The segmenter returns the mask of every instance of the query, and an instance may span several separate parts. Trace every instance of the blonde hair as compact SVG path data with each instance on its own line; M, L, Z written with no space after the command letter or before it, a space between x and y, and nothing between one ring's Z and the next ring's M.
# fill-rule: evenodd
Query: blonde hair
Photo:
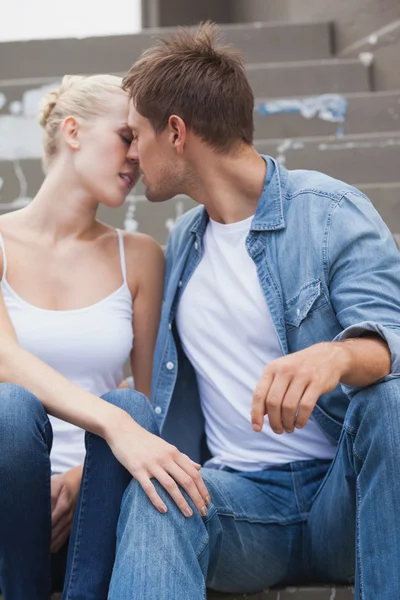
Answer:
M44 131L43 138L44 153L43 158L43 168L47 171L58 151L58 141L60 126L64 119L69 116L77 117L87 121L107 112L106 94L114 93L127 94L121 87L122 78L109 75L79 76L65 75L59 88L51 91L44 96L40 106L39 121Z

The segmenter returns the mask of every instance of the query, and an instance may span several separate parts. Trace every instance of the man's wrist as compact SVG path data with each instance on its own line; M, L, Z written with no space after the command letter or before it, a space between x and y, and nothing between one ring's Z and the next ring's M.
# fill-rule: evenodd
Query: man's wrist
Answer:
M332 342L330 343L333 351L333 364L336 368L339 376L339 381L341 381L347 377L351 373L353 369L353 354L351 350L351 345L348 344L346 339L345 341Z

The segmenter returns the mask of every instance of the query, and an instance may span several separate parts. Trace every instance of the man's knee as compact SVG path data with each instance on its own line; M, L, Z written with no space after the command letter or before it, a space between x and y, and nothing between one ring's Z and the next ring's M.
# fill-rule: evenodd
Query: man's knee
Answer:
M400 429L398 425L400 418L400 379L391 379L362 389L353 396L346 416L345 427L350 433L357 436L357 448L363 447L374 440L376 444L375 448L380 448L382 452L394 452L398 457L400 450ZM368 444L360 455L362 456L367 451Z
M350 415L352 410L363 413L373 413L375 418L396 419L400 414L400 379L390 379L361 389L355 394L350 405Z
M140 426L153 433L158 434L159 432L153 409L148 399L141 393L131 389L124 388L122 389L113 390L103 395L102 398L108 402L120 408L129 414Z

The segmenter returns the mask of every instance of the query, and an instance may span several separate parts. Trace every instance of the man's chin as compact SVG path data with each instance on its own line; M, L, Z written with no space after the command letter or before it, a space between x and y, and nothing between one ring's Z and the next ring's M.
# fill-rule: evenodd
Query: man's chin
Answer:
M152 203L161 203L169 200L175 196L175 194L170 195L168 194L156 194L152 193L152 191L147 188L145 190L145 195L148 201Z

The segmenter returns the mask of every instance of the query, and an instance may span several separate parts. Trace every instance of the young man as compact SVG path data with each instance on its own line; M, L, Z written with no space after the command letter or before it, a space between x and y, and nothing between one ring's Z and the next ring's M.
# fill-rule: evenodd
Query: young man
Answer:
M400 479L400 258L390 233L368 199L355 188L315 171L290 171L253 149L253 96L239 55L231 48L217 45L212 25L203 25L196 34L184 29L148 50L126 77L123 85L133 96L129 124L134 135L128 158L139 162L149 201L162 203L177 194L188 194L201 205L183 216L173 231L166 252L167 267L162 322L157 344L152 389L154 409L163 436L205 467L200 471L211 497L207 515L185 518L162 486L154 484L168 508L168 514L157 512L135 480L125 494L119 523L117 552L109 599L114 600L204 600L207 586L219 591L251 593L273 585L303 582L343 582L355 578L356 598L391 600L400 597ZM177 493L171 472L170 492Z

